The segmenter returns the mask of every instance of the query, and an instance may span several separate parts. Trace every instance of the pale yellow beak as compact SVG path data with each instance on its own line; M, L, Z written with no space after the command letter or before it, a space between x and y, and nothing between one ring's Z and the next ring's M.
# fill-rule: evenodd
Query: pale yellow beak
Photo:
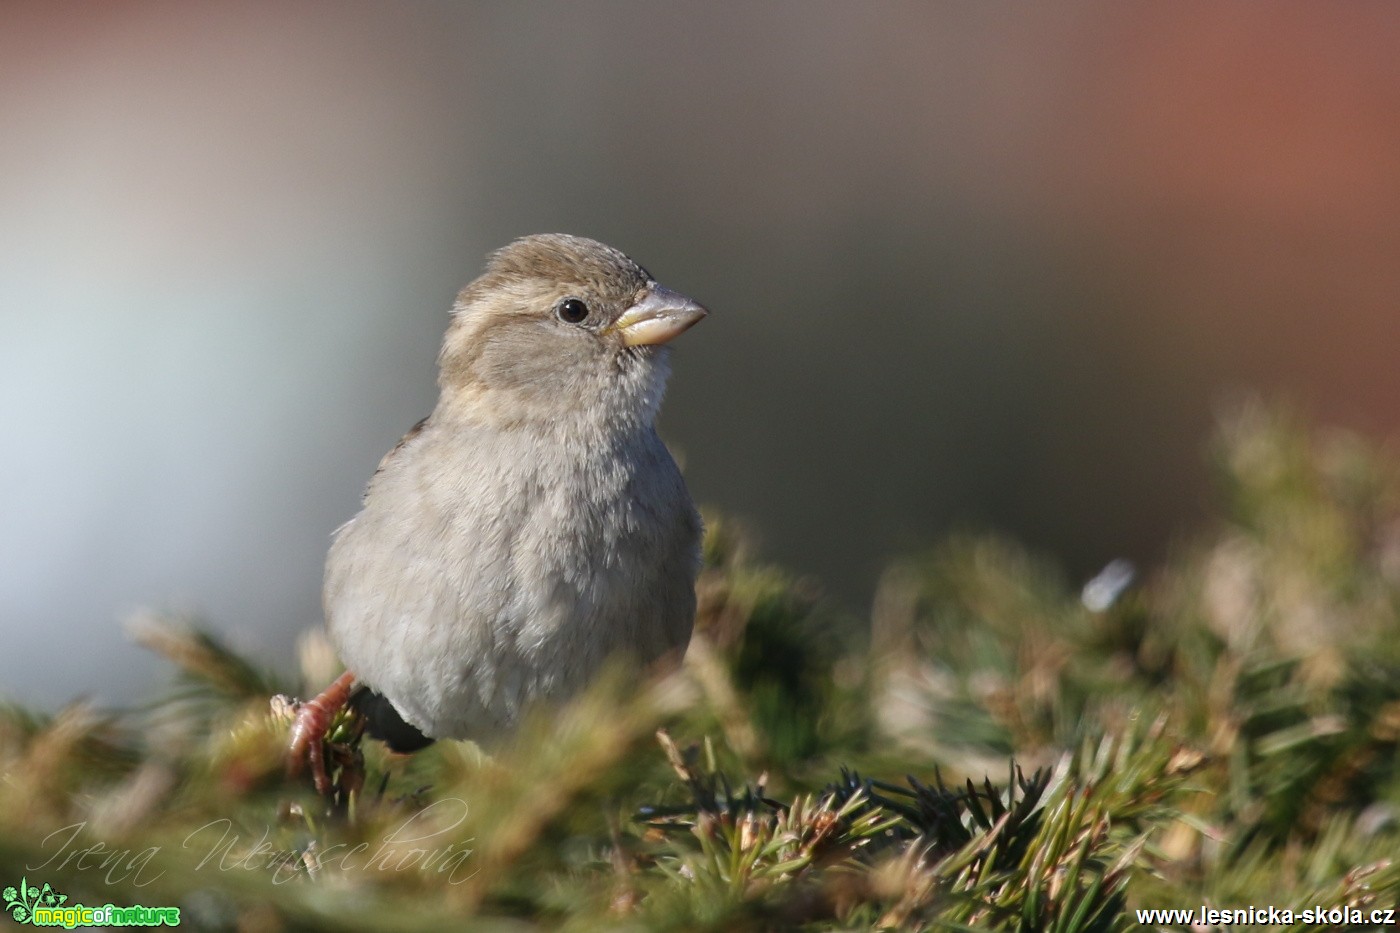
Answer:
M706 309L697 303L671 290L652 284L642 293L642 297L622 314L609 329L620 332L624 345L631 346L665 344L695 324L708 313Z

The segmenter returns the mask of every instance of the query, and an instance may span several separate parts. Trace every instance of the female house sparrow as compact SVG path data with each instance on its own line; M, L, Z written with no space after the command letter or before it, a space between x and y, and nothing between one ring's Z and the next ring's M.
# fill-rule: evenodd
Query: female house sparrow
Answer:
M435 409L384 458L365 492L362 511L336 532L327 560L323 597L328 629L348 672L319 697L302 706L292 732L292 762L309 757L319 790L327 787L320 742L334 710L348 701L366 715L368 731L399 750L412 750L439 738L480 738L511 727L532 700L561 700L583 687L609 656L623 651L642 664L684 654L693 623L701 523L675 463L653 427L669 370L667 343L707 314L699 304L664 288L622 252L587 238L554 234L523 237L492 255L483 274L459 293L439 358L440 397Z

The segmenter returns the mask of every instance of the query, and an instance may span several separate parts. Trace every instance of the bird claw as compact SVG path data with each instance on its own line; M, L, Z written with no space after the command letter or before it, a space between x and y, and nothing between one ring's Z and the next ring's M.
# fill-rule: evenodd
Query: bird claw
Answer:
M316 791L323 796L329 795L332 786L325 765L325 738L335 714L347 704L354 681L354 675L347 671L316 697L298 706L290 732L287 768L288 776L294 778L300 775L304 764L309 764Z

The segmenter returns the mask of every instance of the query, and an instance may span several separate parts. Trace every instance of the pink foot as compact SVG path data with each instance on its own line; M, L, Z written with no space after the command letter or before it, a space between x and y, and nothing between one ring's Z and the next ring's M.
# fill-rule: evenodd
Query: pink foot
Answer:
M309 762L317 792L323 795L330 793L330 781L325 768L324 738L335 715L348 701L355 679L353 673L347 671L316 697L300 705L290 732L289 754L287 770L291 778L300 774L304 761Z

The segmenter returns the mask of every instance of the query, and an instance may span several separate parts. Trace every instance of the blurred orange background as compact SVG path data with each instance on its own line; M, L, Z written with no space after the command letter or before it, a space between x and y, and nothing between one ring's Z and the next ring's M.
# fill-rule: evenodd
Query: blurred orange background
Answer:
M452 297L491 249L521 234L561 229L612 242L715 313L679 343L662 431L682 457L695 498L758 528L767 557L820 580L836 600L861 613L883 561L963 527L1002 530L1053 556L1076 581L1119 555L1149 564L1210 514L1204 447L1219 400L1244 389L1294 400L1320 420L1390 435L1400 420L1400 7L1383 4L858 4L795 1L751 4L105 3L7 2L0 16L0 625L0 695L50 706L83 693L122 703L149 692L156 665L124 641L119 620L137 606L198 610L238 645L284 666L297 633L319 622L319 573L330 531L350 516L380 455L433 404L434 357Z

